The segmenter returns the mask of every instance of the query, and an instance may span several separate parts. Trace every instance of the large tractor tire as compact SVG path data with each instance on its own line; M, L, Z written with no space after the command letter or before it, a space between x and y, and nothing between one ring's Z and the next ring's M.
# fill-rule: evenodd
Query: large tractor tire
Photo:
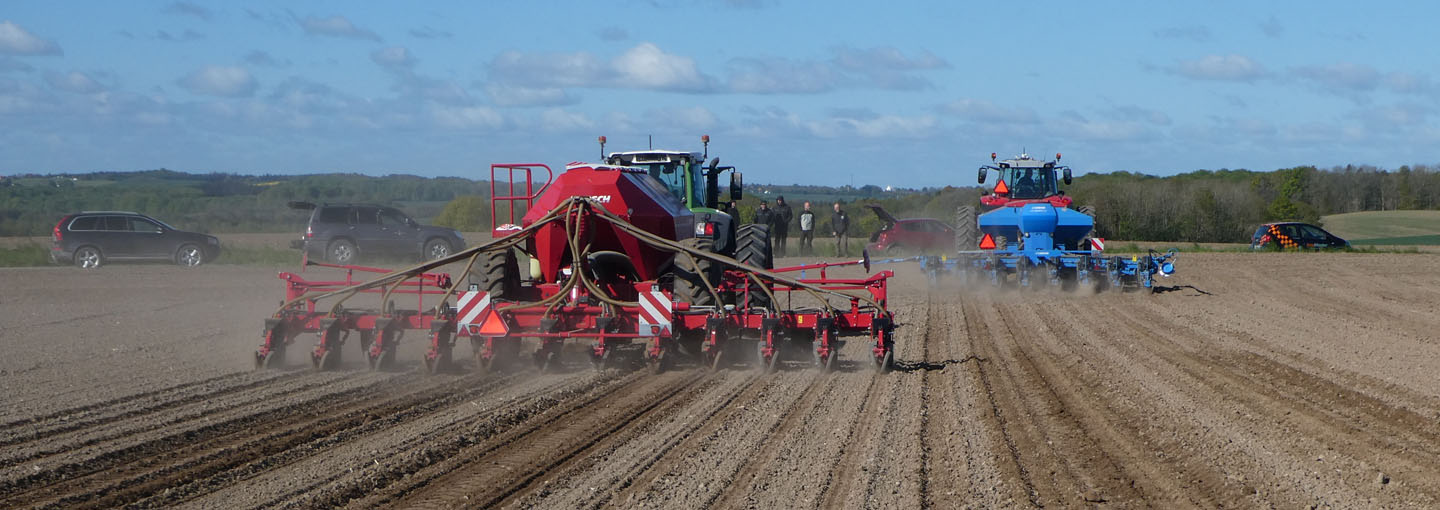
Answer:
M736 260L747 266L766 270L773 269L773 264L770 234L768 226L755 224L740 226L737 230ZM773 304L763 289L752 281L748 281L747 288L751 297L750 307L771 308Z
M1092 218L1092 228L1084 237L1081 242L1085 243L1080 246L1071 247L1072 249L1081 250L1089 249L1088 240L1095 236L1095 230L1093 226L1095 224L1096 214L1095 206L1086 205L1078 208L1078 212L1079 212Z
M493 299L515 299L520 289L520 274L518 264L512 249L504 249L480 254L472 273L480 287L484 291Z
M967 251L973 251L978 249L979 234L976 210L974 206L961 206L957 208L955 231L956 251L962 252Z
M669 271L673 274L673 293L676 299L695 305L706 306L716 306L717 300L701 278L708 280L711 287L721 285L721 273L719 265L708 259L694 256L697 268L692 268L687 257L677 253ZM681 241L682 245L698 251L709 252L713 249L713 240L702 238L692 238Z

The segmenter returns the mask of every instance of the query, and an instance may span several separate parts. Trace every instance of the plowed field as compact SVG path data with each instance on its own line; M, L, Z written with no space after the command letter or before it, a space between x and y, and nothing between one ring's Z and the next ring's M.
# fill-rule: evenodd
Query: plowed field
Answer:
M797 360L768 375L737 365L714 373L685 365L665 374L621 370L595 371L578 357L560 373L420 374L421 340L403 342L397 370L369 372L355 347L340 370L317 373L308 367L309 336L292 345L289 368L257 372L250 369L263 318L277 305L284 289L272 269L237 267L108 266L97 271L45 268L0 271L0 508L505 507L831 508L1202 507L1440 507L1440 259L1430 254L1182 254L1171 292L1076 294L925 287L913 266L898 266L892 301L898 322L896 371L877 375L868 364L865 341L846 344L838 371L822 373Z

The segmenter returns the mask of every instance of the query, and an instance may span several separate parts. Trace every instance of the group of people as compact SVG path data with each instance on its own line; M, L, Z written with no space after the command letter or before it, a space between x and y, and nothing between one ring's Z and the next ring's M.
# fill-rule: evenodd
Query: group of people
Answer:
M755 212L752 223L767 225L770 231L774 256L781 257L787 254L789 229L795 219L791 208L782 196L776 199L775 207L771 209L766 201L762 200ZM800 240L799 254L805 256L813 254L813 246L814 232L818 226L811 202L805 201L798 217L799 236ZM848 256L848 232L850 224L849 218L839 202L834 202L833 213L831 217L830 230L837 243L837 256Z

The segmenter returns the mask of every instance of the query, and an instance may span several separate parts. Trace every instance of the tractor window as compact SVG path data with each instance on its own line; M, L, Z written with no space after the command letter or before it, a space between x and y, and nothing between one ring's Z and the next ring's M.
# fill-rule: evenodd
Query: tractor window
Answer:
M1047 197L1056 193L1055 171L1050 168L1009 168L1006 172L1006 182L1010 189L1009 197L1022 199Z
M646 168L647 172L662 183L670 194L690 204L700 205L704 203L703 194L704 188L702 171L687 172L696 180L687 192L686 179L687 174L685 164L680 162L666 162L664 163L651 163L636 165Z

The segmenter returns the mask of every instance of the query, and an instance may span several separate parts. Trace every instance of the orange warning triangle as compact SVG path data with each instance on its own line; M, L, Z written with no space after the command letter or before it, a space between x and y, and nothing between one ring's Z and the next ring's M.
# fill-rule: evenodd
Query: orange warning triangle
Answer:
M998 180L996 185L994 189L994 194L1008 194L1008 187L1003 180Z
M990 249L995 249L996 245L995 241L989 233L986 233L982 238L978 246L981 249L989 250Z
M479 330L476 334L480 336L504 336L508 334L508 328L493 306L488 309L480 325Z

